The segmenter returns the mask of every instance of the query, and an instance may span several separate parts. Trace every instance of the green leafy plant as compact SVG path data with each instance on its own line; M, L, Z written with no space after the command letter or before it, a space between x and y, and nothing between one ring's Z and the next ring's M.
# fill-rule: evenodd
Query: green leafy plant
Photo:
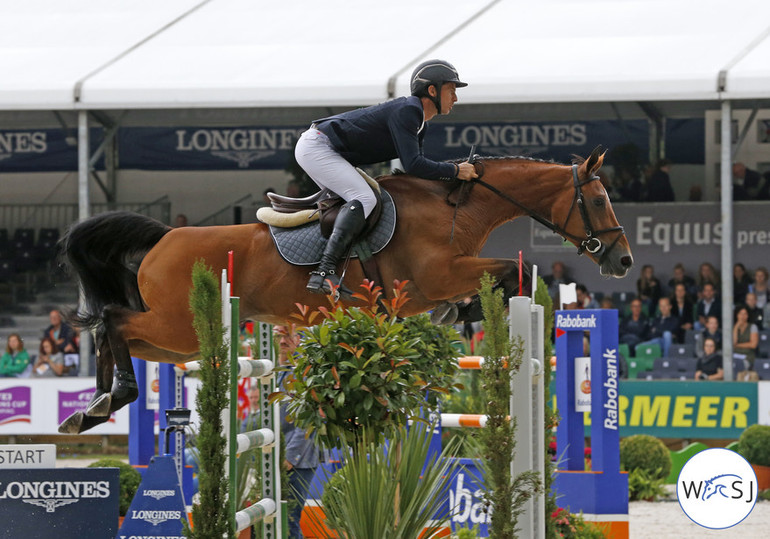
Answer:
M459 447L458 443L452 443L438 455L428 458L432 428L416 423L408 431L404 426L395 429L388 445L369 442L374 437L360 436L356 447L341 469L327 482L323 498L327 527L340 537L363 539L403 539L435 537L438 531L421 533L434 519L439 522L448 518L450 507L445 503L449 493L450 479Z
M737 450L749 463L762 466L770 466L770 426L756 424L750 426L743 431L739 439Z
M98 460L90 464L89 467L108 468L119 468L119 483L120 487L119 502L119 516L125 516L140 484L142 478L140 473L132 466L120 460L107 458Z
M455 375L457 350L452 344L458 338L453 328L428 325L426 317L398 320L399 312L408 299L403 289L405 282L396 282L392 299L385 301L385 312L380 312L381 289L366 281L355 297L363 303L362 307L346 308L330 299L332 309L320 308L315 312L301 305L295 319L304 327L301 343L296 351L293 375L287 379L288 414L298 427L309 433L315 432L317 441L325 447L357 447L364 432L375 442L390 438L410 419L419 419L421 409L436 401L430 397L426 402L426 392L447 393Z
M620 440L620 461L621 469L630 472L639 469L644 470L649 478L656 479L664 479L669 475L672 463L670 453L665 444L655 437L647 435L635 435Z
M538 472L526 471L511 477L511 466L515 453L516 420L509 417L509 405L511 394L511 377L521 366L523 351L522 341L511 342L505 314L502 290L493 291L494 279L486 273L481 281L480 297L484 319L483 325L485 333L483 344L484 363L481 371L487 406L487 422L480 435L482 447L480 463L492 512L490 531L491 536L500 539L516 537L516 525L525 503L542 489Z
M456 529L454 534L451 537L451 539L476 539L480 537L480 531L478 525L471 528L463 527Z
M219 285L211 269L201 261L195 261L192 272L193 287L190 294L190 308L194 315L193 325L200 344L200 376L202 383L196 399L196 409L200 417L200 430L196 440L200 458L199 488L200 504L194 505L192 513L195 526L192 530L184 518L184 535L190 539L222 537L234 538L235 522L229 507L225 465L226 441L223 436L222 411L228 406L229 384L229 355L221 319L221 303Z
M628 476L629 488L629 500L634 501L638 500L653 501L666 494L665 488L663 486L664 478L660 476L660 469L650 472L642 468L636 468L631 471Z

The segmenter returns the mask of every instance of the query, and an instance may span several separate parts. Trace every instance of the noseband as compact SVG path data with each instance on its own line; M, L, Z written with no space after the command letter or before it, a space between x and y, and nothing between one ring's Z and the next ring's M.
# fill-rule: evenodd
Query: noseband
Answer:
M582 190L582 186L599 179L599 176L593 176L582 182L579 180L577 170L579 165L572 165L572 170L574 190L574 196L570 208L563 225L559 226L490 184L482 180L483 168L479 178L472 180L504 199L522 209L525 213L538 222L555 233L579 243L577 254L582 255L585 250L597 257L600 266L624 234L624 229L620 225L599 230L594 230L586 205ZM580 237L567 232L565 228L575 207L577 206L585 229L586 237ZM608 246L599 239L599 235L615 231L619 232Z

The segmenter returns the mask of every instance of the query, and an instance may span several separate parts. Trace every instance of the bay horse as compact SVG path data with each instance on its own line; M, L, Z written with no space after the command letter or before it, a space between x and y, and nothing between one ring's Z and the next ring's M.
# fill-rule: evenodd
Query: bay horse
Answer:
M265 224L172 228L148 217L125 212L99 214L72 226L61 240L61 249L84 290L85 301L75 323L94 332L97 368L96 391L86 411L73 414L58 427L61 433L80 433L108 420L110 414L139 397L130 356L150 361L180 363L196 359L198 348L188 301L193 263L201 258L214 269L227 268L227 251L235 251L233 294L240 297L241 318L283 324L297 311L296 303L316 307L326 304L326 297L306 292L307 268L290 265L281 258ZM392 196L399 215L394 236L376 257L383 283L407 280L408 301L400 315L410 316L475 295L485 271L496 278L509 297L517 287L518 263L514 260L477 257L492 230L506 222L527 214L563 236L600 266L601 275L624 277L633 263L630 246L614 214L607 193L596 175L605 157L598 147L588 158L570 166L521 157L477 158L475 165L481 177L471 183L430 181L402 174L377 178ZM364 277L359 263L350 263L346 278L348 283L362 282ZM448 204L460 185L465 192L458 207Z

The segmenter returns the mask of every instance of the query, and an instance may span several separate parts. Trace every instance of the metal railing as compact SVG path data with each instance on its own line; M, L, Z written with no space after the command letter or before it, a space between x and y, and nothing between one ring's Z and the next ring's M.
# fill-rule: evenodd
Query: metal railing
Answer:
M78 203L46 203L44 204L0 204L0 229L6 229L12 238L15 229L24 228L38 230L42 228L55 228L62 232L70 225L78 220ZM152 217L166 224L170 224L171 204L167 195L150 202L100 203L91 204L91 215L117 210L134 212Z

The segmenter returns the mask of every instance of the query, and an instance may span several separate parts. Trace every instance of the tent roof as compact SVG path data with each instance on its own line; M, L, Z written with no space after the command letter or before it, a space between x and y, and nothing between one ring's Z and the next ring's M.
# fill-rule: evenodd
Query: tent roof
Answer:
M395 95L408 93L408 78L414 65L429 57L448 58L471 85L460 93L462 104L667 101L713 101L721 98L717 88L720 71L728 69L725 99L770 99L770 4L764 0L732 0L728 7L720 0L545 0L525 3L519 0L392 0L388 2L334 0L257 3L250 0L183 0L116 2L93 0L29 0L22 2L0 1L0 110L142 109L359 106L387 100L389 79L396 78Z

